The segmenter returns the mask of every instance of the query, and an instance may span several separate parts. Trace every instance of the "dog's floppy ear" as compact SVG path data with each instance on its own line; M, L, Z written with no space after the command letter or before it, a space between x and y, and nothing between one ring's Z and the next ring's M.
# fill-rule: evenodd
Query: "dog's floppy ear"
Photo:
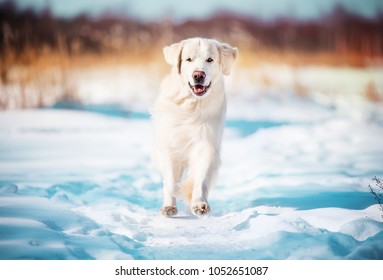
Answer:
M222 69L223 74L226 75L230 75L231 68L238 55L238 49L232 47L228 44L224 43L219 43L217 44L220 57L220 61Z
M164 57L166 62L171 65L173 66L177 65L179 69L180 67L181 55L183 44L183 42L178 42L180 43L175 43L171 45L164 47L163 50ZM180 69L177 70L180 71Z

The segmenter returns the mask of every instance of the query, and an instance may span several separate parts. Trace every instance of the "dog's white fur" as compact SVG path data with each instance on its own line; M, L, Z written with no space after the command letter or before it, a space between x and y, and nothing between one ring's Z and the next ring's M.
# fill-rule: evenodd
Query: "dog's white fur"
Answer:
M226 102L223 75L229 75L231 67L237 56L237 49L212 39L192 38L165 47L163 51L166 62L172 66L172 72L163 81L160 88L160 93L154 106L152 113L154 128L154 147L153 156L163 177L163 204L161 211L162 215L169 217L177 214L176 199L180 197L184 199L194 215L200 216L210 213L210 208L207 200L209 191L216 181L220 158L220 149L226 110ZM201 96L195 93L193 89L195 82L192 75L196 71L203 71L206 75L201 88L205 88L206 92Z

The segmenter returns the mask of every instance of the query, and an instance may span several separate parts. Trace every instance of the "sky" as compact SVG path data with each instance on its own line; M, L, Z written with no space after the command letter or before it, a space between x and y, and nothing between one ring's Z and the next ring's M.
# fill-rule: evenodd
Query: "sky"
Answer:
M33 7L37 9L49 6L54 14L63 17L72 17L81 13L85 13L96 16L106 12L122 15L127 15L145 21L157 21L165 18L176 21L180 21L192 18L196 19L200 19L221 11L227 11L250 16L254 16L265 20L277 17L289 16L299 19L310 19L315 18L324 13L331 11L334 6L339 3L348 9L367 17L372 17L376 15L378 11L383 11L383 0L234 0L210 0L206 1L200 0L185 1L169 0L154 1L152 0L50 0L14 0L20 8ZM6 0L0 0L1 3Z

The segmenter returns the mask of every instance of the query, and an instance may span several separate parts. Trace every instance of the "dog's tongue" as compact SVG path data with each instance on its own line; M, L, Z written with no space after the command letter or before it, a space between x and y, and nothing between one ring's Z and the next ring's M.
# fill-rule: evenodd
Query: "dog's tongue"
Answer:
M198 95L203 93L205 91L205 87L201 85L195 85L193 88L194 93Z

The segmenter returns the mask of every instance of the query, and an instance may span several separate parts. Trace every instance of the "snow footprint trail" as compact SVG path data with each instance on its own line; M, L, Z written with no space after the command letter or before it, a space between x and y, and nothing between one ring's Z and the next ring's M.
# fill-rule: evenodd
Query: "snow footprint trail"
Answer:
M379 210L367 188L373 176L383 177L383 147L381 143L383 127L337 116L307 122L285 121L229 120L223 145L223 163L218 184L211 194L212 217L200 219L185 214L181 207L180 215L173 219L161 218L158 210L161 205L161 181L150 161L151 127L148 119L119 119L93 113L59 110L29 110L0 113L0 259L383 259L383 222Z
M132 234L131 238L141 241L143 246L138 249L144 258L153 259L287 259L354 259L382 259L382 252L383 224L375 219L376 208L372 207L356 214L352 210L334 209L324 209L324 212L319 211L296 211L292 209L265 207L247 209L241 212L229 213L222 216L215 216L205 219L199 219L189 216L182 216L171 219L159 218L157 213L147 214L146 219L135 222L131 221L120 226L116 231L126 235ZM129 227L136 230L125 230ZM329 224L330 219L335 224Z

